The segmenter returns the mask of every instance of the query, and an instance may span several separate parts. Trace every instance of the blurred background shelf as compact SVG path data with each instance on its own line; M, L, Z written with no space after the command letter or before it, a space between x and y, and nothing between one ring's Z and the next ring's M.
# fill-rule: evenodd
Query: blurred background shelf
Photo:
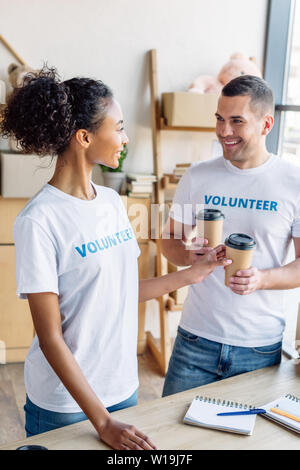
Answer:
M215 127L207 127L187 126L172 126L167 124L165 118L161 117L159 122L160 122L159 128L160 130L171 131L179 131L198 132L215 132Z

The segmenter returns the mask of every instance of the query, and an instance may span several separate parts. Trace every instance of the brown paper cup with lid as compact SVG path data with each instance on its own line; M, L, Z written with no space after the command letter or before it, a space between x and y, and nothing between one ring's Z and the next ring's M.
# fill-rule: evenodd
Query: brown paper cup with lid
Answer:
M252 237L246 234L239 233L235 233L227 237L225 241L226 251L226 258L231 259L232 263L225 267L225 284L228 288L230 282L230 278L236 274L239 270L246 270L250 268L252 264L253 253L256 246L256 243Z
M214 209L204 209L197 214L196 219L197 233L197 237L208 240L208 244L204 246L214 248L222 243L223 233L223 225L224 215L220 210Z

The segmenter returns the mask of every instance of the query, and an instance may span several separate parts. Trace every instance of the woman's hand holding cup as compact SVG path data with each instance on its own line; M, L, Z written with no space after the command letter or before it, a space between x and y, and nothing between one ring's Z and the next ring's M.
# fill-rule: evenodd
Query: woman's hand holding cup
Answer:
M202 247L201 250L210 250L205 253L202 253L202 257L195 253L192 255L197 257L193 262L191 267L186 271L189 271L190 280L190 284L195 284L200 282L212 272L216 267L220 266L225 267L233 262L225 257L225 253L226 247L223 245L219 245L215 248L206 248ZM196 252L198 250L192 250Z
M206 239L201 238L197 237L195 237L187 243L185 245L186 251L187 249L188 263L189 265L193 265L196 262L198 262L202 255L206 255L207 254L214 249L210 247L205 246L208 244L208 240Z

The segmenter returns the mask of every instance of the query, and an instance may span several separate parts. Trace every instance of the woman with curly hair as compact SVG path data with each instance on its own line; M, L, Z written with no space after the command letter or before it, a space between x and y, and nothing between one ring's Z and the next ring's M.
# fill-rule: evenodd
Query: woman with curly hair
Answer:
M201 257L201 261L190 268L160 278L138 281L137 260L139 249L121 199L114 190L91 183L91 173L94 165L100 163L113 168L117 167L121 152L128 139L124 130L122 112L110 89L100 81L87 78L74 78L61 83L54 69L45 69L38 74L28 76L22 87L15 90L1 116L0 132L3 136L15 138L25 153L57 156L56 167L52 178L27 204L15 220L14 231L16 258L17 293L20 298L28 299L36 334L25 361L26 404L25 408L27 437L83 420L89 419L104 442L116 449L156 449L150 438L134 427L115 420L110 412L137 404L138 383L136 349L137 345L137 303L154 298L188 284L199 282L217 266L226 264L223 246Z

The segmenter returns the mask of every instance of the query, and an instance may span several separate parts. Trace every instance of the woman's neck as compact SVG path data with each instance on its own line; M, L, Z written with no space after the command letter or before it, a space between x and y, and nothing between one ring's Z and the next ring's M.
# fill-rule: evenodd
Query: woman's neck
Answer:
M54 173L51 179L48 183L53 186L68 194L81 199L86 200L95 199L95 192L93 187L90 182L93 165L88 165L83 155L72 155L64 154L64 156L58 156Z

